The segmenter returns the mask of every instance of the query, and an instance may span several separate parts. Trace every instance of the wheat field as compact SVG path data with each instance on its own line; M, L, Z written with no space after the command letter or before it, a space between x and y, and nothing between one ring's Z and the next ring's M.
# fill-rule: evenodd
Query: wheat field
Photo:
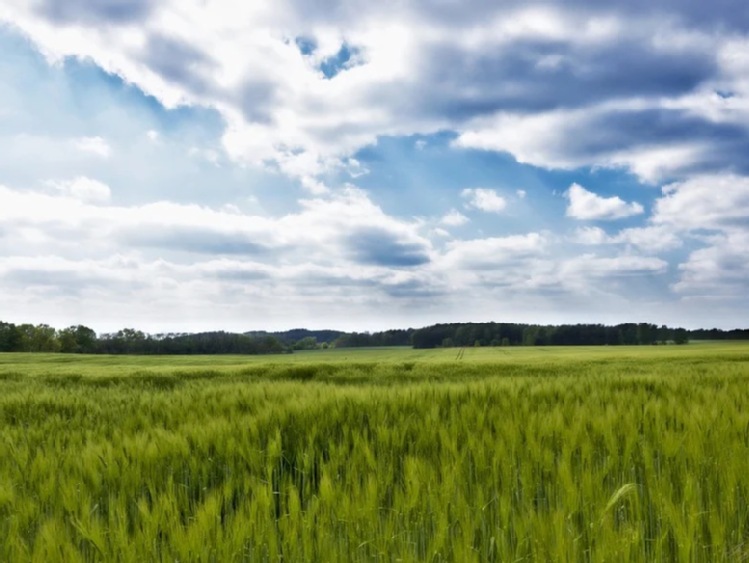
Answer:
M0 561L143 561L218 562L241 561L739 561L749 558L749 344L694 344L684 347L479 349L419 351L401 349L328 351L277 357L125 357L0 354Z

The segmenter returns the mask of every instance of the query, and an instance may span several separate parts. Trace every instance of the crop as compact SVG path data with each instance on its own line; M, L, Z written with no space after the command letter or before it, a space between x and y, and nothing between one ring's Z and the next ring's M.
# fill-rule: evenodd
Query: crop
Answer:
M749 345L735 345L609 349L557 349L467 350L460 361L454 353L392 350L298 355L283 360L256 359L74 358L51 355L0 355L0 561L15 561L677 561L741 560L749 557Z

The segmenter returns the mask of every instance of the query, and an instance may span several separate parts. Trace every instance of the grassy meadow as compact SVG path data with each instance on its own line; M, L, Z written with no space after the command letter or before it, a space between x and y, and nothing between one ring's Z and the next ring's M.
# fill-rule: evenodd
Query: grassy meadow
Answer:
M749 559L749 344L698 343L685 346L568 348L483 348L431 350L395 349L318 351L271 357L206 356L161 357L0 354L0 561L161 561L178 562L283 561L737 561Z

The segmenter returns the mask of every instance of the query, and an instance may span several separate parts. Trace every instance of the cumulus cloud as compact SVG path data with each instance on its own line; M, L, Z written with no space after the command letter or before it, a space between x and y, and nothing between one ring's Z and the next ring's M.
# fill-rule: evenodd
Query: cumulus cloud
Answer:
M634 202L628 203L616 196L610 197L602 197L590 191L575 183L570 186L564 196L570 201L566 212L567 216L580 220L612 220L641 214L645 211L641 204Z
M346 245L352 254L355 261L365 264L393 267L408 267L421 265L429 262L428 247L425 243L413 242L405 242L389 231L379 228L361 228L353 231L346 236Z
M693 251L685 262L680 265L681 276L678 282L674 284L674 289L681 294L725 298L731 297L745 299L749 290L749 261L747 257L747 250L749 246L749 231L734 231L718 237L712 245Z
M89 153L102 158L108 158L111 154L111 148L106 140L99 136L93 137L83 137L75 140L74 144L77 149L83 152Z
M723 174L719 175L700 175L680 182L669 184L663 188L663 196L655 203L652 221L658 224L669 225L681 230L692 229L726 229L742 227L749 227L749 178L732 174Z
M530 233L523 235L515 235L504 237L493 237L481 239L463 240L450 241L447 245L447 250L442 260L442 264L449 268L453 267L475 269L493 269L525 257L536 256L544 253L548 246L547 238L542 233Z
M78 177L67 181L52 181L48 183L51 187L63 195L85 202L105 202L109 200L111 196L111 191L109 186L100 181L83 176Z
M72 56L84 61L81 83L98 80L93 64L140 90L117 94L147 100L149 118L134 119L123 109L119 137L102 125L116 108L110 97L82 117L60 110L60 123L46 129L47 118L32 122L33 109L17 101L33 88L24 63L17 95L3 98L0 111L18 127L3 137L7 148L0 172L16 163L17 185L37 186L47 178L73 179L46 183L41 190L0 188L0 233L5 251L1 281L0 308L6 310L12 296L31 312L37 295L75 286L126 320L131 310L109 288L113 278L127 281L143 302L159 302L174 315L189 301L194 315L246 314L247 318L321 318L352 319L352 311L382 311L411 301L440 314L445 299L463 316L469 292L492 296L494 288L512 288L512 296L536 292L535 310L557 306L559 296L626 295L634 278L671 287L679 296L740 295L748 205L749 101L748 15L731 0L704 3L673 0L623 2L578 0L562 3L508 1L487 7L486 2L327 2L235 3L227 1L6 1L0 5L0 20L24 35L64 77ZM527 194L476 188L459 192L461 206L440 217L457 195L434 192L434 205L414 211L432 219L413 219L410 207L391 208L392 199L345 185L378 165L379 148L358 152L387 138L400 138L420 163L448 151L450 158L486 158L475 150L506 153L521 163L578 174L580 167L607 168L609 174L631 173L647 184L666 184L647 217L637 191L603 197L603 185L570 186L566 215L582 221L635 217L625 230L585 226L564 240L551 234L561 213L543 202L546 173L521 178L535 196L506 221L468 223L465 209L501 214ZM216 124L208 143L204 133L187 134L174 124L192 113L162 111L180 107ZM273 178L273 191L294 194L269 201L236 171L257 170ZM121 172L150 152L159 156L128 179L155 174L136 197ZM71 288L37 311L76 311ZM455 175L461 185L491 185L481 169ZM176 167L165 155L179 152L182 175L156 176L154 170ZM661 254L681 246L687 258L669 268ZM80 102L78 86L65 90L71 108ZM466 240L453 238L447 227L465 226L465 232ZM487 298L476 298L474 311L487 312ZM229 189L213 190L222 180L237 176ZM55 169L37 177L31 171L37 164ZM251 205L239 193L250 188L257 197ZM55 112L36 102L45 117ZM160 182L166 191L149 193Z
M600 245L612 242L612 237L609 236L604 229L597 227L586 226L584 227L578 227L573 234L571 238L571 241L578 244L589 245Z
M732 174L701 175L662 187L662 197L656 200L651 221L656 228L683 237L690 236L702 242L701 246L690 253L685 262L679 265L680 278L674 285L675 290L684 295L711 297L743 297L746 293L746 279L747 249L749 245L749 178Z
M452 209L440 219L440 223L444 225L454 227L461 226L469 222L469 218L464 215L455 209Z
M55 184L56 193L49 194L0 188L0 195L4 203L0 215L3 224L19 227L16 237L22 239L32 232L55 234L54 243L62 254L61 245L89 239L115 250L134 249L231 256L236 255L253 256L266 254L265 259L274 262L283 256L300 260L316 259L330 262L332 256L348 256L353 264L406 267L428 263L431 244L419 234L420 223L400 221L387 215L360 190L351 188L328 198L302 200L300 211L276 217L249 215L230 209L221 209L162 201L138 206L106 205L108 190L102 183L81 177L71 182Z
M650 180L695 166L715 169L749 146L746 127L737 126L736 116L749 116L740 37L715 33L717 29L738 29L735 6L728 0L708 11L695 3L660 2L640 11L628 4L577 2L554 5L537 2L504 2L488 8L479 2L437 7L426 3L329 2L322 5L297 2L238 8L225 2L95 2L84 0L30 4L22 0L7 0L0 11L0 18L23 30L51 61L73 56L89 59L155 97L167 107L185 104L215 108L227 123L223 141L228 155L241 162L273 162L292 177L318 175L330 160L340 160L383 136L455 131L458 146L509 152L522 161L546 167L623 166ZM718 89L731 91L731 101L706 112L704 98ZM315 166L301 171L292 163L299 154L310 154Z
M679 247L683 244L682 238L670 228L662 226L649 226L624 229L610 236L603 228L593 226L577 227L570 240L576 244L591 245L620 244L630 245L646 252L659 252Z
M507 201L494 190L485 188L462 189L461 196L466 200L465 207L476 209L487 212L496 213L502 212L507 207Z
M662 273L667 269L668 263L660 258L626 255L611 257L602 257L591 254L587 254L567 261L562 265L562 272L566 275L578 275L583 274L596 277L618 275L635 275L645 273Z

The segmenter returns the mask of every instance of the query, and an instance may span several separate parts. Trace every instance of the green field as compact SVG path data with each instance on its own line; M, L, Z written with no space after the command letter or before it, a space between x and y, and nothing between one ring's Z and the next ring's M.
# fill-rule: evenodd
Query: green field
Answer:
M151 357L0 354L0 561L275 561L735 561L749 558L749 345L701 343L687 346L568 348L480 348L433 350L392 349L319 351L272 357Z

